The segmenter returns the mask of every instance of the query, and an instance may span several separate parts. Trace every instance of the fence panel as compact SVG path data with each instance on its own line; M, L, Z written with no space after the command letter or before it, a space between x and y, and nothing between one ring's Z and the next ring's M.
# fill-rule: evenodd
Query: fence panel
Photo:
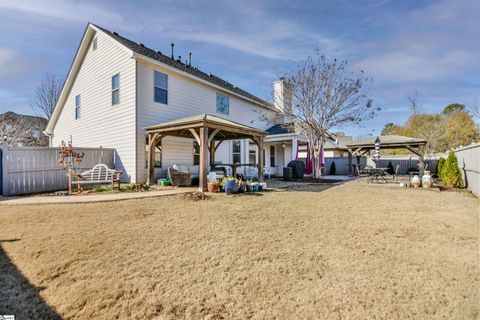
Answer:
M460 148L455 150L455 154L457 157L459 167L462 173L462 175L466 187L473 192L476 196L480 196L480 143L476 143L465 147Z
M330 174L330 169L333 162L335 162L335 169L336 167L335 174L338 175L349 175L348 157L326 157L325 160L325 174L328 175ZM360 165L362 168L366 166L366 158L361 156L360 161ZM356 157L352 157L352 164L356 164Z
M394 169L399 165L399 174L404 175L408 174L410 170L414 171L418 171L418 166L419 162L418 157L408 157L402 156L398 157L392 156L385 156L379 160L377 166L371 157L367 157L367 164L374 167L379 167L384 168L388 167L389 163L391 163ZM427 170L429 170L432 174L436 174L437 172L438 157L436 156L429 159L425 159L425 164L428 165Z
M68 189L68 182L67 171L58 163L59 157L58 148L24 147L7 147L3 145L3 166L2 170L3 180L3 195L19 195ZM98 148L76 148L75 151L84 152L84 158L79 167L80 171L88 170L98 163L103 163L111 168L115 167L114 159L115 155L114 149Z

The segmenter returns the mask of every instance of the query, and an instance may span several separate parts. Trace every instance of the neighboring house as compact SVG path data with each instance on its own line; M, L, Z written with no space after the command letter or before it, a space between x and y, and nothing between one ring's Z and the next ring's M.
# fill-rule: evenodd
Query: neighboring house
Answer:
M55 109L45 131L50 138L50 146L57 146L63 141L72 140L74 147L107 147L116 149L116 167L123 171L122 181L143 182L147 179L146 127L201 114L209 114L247 126L264 130L271 128L275 124L266 120L286 106L278 104L274 107L265 101L211 74L205 73L190 65L156 51L92 24L88 24L76 54ZM192 167L195 175L199 161L199 149L196 140L167 136L156 149L155 160L155 178L165 176L167 168L174 164L186 164ZM252 163L259 158L257 147L249 140L236 140L222 143L215 154L215 163ZM294 154L290 140L290 149L281 147L283 142L274 139L265 143L264 163L266 167L283 167ZM282 95L283 79L275 82L274 91Z
M19 114L10 111L2 114L0 114L0 137L3 141L5 138L10 146L48 146L48 137L42 132L46 127L48 120L44 118L35 116Z

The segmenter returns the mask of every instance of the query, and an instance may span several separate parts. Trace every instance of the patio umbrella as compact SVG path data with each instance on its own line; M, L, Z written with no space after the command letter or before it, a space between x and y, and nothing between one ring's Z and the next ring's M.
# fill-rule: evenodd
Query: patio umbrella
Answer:
M375 145L374 158L377 168L378 167L378 163L380 159L380 140L378 136L375 141Z

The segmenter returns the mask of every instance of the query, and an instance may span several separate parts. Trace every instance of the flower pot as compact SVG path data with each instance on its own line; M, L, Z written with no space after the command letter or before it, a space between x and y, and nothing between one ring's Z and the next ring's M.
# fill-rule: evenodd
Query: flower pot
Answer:
M219 184L216 182L209 182L207 185L208 192L218 192L219 190Z
M229 194L232 193L237 193L238 191L238 186L236 180L224 180L224 188L225 192Z
M430 171L425 171L424 175L422 177L422 186L425 188L431 188L433 185L433 179L430 173Z
M411 178L411 183L414 188L417 188L421 186L421 181L418 175L414 175L412 179Z

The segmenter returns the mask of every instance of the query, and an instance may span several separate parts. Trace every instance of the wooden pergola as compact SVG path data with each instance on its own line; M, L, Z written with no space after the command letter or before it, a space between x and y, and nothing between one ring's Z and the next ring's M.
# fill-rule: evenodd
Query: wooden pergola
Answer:
M352 156L356 156L357 160L357 164L360 163L360 157L371 150L375 150L375 143L378 137L380 141L380 150L385 149L396 149L403 148L408 150L415 154L419 157L419 169L422 174L425 166L424 159L426 140L397 135L382 135L380 136L374 136L347 144L349 159L349 168L350 176L352 173Z
M150 184L154 181L154 148L165 136L172 136L195 139L198 143L200 147L199 180L199 190L204 192L207 188L208 163L208 152L210 155L210 167L215 166L215 153L221 143L226 140L250 139L258 146L258 180L263 182L263 157L264 139L267 134L265 131L244 125L215 116L207 114L201 114L194 116L180 119L160 124L147 127L145 129L148 136L148 172L147 183Z

